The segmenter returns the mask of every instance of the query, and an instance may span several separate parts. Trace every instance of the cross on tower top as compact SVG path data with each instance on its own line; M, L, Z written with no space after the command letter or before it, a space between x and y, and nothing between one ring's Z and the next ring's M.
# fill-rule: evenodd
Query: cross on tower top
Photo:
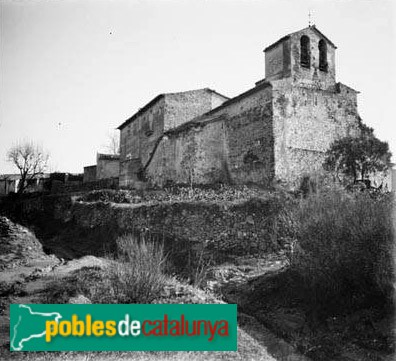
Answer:
M308 15L308 22L309 28L312 24L312 15L311 10L309 10Z

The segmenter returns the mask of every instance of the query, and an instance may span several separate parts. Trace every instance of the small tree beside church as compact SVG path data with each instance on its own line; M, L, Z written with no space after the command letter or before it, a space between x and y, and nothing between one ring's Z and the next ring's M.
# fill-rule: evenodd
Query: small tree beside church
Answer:
M373 129L360 123L361 131L358 137L348 136L334 141L327 152L325 161L323 165L325 169L334 173L338 180L345 177L350 179L355 183L366 180L370 174L387 171L391 156L388 143L380 140L373 134Z

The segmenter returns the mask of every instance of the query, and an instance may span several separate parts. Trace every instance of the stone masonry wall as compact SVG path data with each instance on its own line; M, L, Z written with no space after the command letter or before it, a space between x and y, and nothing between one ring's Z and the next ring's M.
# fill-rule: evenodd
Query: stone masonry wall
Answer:
M168 183L189 184L197 184L214 183L227 180L226 158L225 133L222 121L208 124L204 127L200 126L176 133L167 135L161 142L147 170L147 175L153 183L162 186Z
M303 30L292 34L290 39L291 53L291 67L292 71L291 74L294 84L306 84L313 85L326 89L334 86L336 81L335 66L335 48L326 41L327 45L327 71L323 71L319 69L319 50L318 46L321 39L326 40L314 30L310 28L307 28ZM300 40L303 35L308 36L310 40L310 68L305 68L300 65Z
M113 229L115 236L148 230L152 234L160 235L160 241L169 240L169 246L173 249L173 253L184 254L192 249L200 250L206 248L212 257L226 257L231 251L234 255L251 254L276 251L281 245L269 235L271 231L273 216L278 212L281 206L276 199L253 199L239 203L228 203L220 204L207 202L197 203L182 202L178 203L165 203L149 205L127 205L75 203L67 213L73 227L86 230ZM181 258L181 262L187 261Z
M133 121L122 129L121 128L120 143L121 152L120 159L120 186L127 186L138 180L137 175L142 167L148 160L151 153L154 148L158 138L162 136L164 128L164 117L165 99L160 99L142 114L141 114Z
M272 48L267 50L265 53L265 72L267 81L276 80L282 78L289 77L291 74L290 44L290 39L288 39L282 42L281 42Z
M230 176L232 182L240 184L252 182L262 184L266 184L272 179L274 163L273 150L272 101L272 89L268 84L266 85L257 87L252 93L222 110L223 114L226 118L225 124L226 126L227 164Z
M337 85L336 90L326 90L300 86L293 86L289 80L281 80L273 83L274 95L273 101L274 117L275 159L275 174L277 179L293 183L302 175L321 169L326 151L333 141L344 136L358 134L358 123L360 118L357 109L356 91L341 84Z
M168 169L162 164L171 165L172 159L168 157L173 151L169 146L161 143L160 147L165 154L158 153L157 148L158 144L164 133L187 122L192 119L205 113L211 110L213 106L219 105L228 99L208 89L201 89L186 92L166 94L149 108L121 130L121 161L120 186L126 186L133 185L140 181L144 180L141 172L148 168L153 169L152 161L152 157L161 157L161 162L155 159L153 164L161 168L153 170L156 175L163 174L156 183L162 183L168 179L170 174L175 175L175 167ZM184 179L184 175L176 175L180 179Z
M308 85L327 89L335 86L336 81L335 66L335 48L331 42L323 36L313 27L309 27L300 31L293 33L274 44L265 50L265 59L266 81L272 81L292 77L293 83L307 86ZM309 39L309 66L301 66L301 38L306 35ZM319 41L325 41L327 52L327 65L326 69L321 69L319 65Z
M254 89L236 100L216 109L199 119L198 124L172 132L162 139L147 171L149 178L156 184L162 185L169 181L187 184L192 183L201 184L221 182L242 183L252 182L266 184L273 178L273 148L271 87L267 84Z
M11 209L4 213L8 217L37 230L37 234L45 247L51 252L53 245L59 252L61 244L68 244L71 252L82 252L78 255L89 254L100 254L114 248L117 237L130 233L150 236L155 235L154 240L165 243L165 251L170 253L170 258L179 267L188 266L189 257L200 256L202 250L210 258L221 261L227 258L230 253L235 256L239 255L260 254L278 251L282 245L282 240L275 239L272 235L275 217L283 206L280 197L270 195L245 201L201 202L171 202L136 204L119 204L98 202L94 203L72 202L70 196L43 196L21 200L8 205ZM5 211L4 205L1 210Z
M94 182L96 179L96 165L91 165L93 166L88 166L84 167L83 183L92 182Z
M166 94L165 99L165 119L164 132L173 129L190 120L212 110L212 105L216 106L219 105L227 99L215 93L208 89L202 89L198 90L189 91L178 93Z
M119 159L99 159L97 160L96 173L96 180L106 179L111 178L118 178L119 176L120 163Z

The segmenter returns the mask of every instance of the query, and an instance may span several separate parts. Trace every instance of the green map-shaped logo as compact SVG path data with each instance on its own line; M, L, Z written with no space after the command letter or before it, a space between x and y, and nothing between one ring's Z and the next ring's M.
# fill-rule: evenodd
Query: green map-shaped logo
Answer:
M14 306L18 306L18 317L14 325L11 325L10 336L10 349L13 351L23 351L25 344L31 340L37 338L44 338L46 334L46 321L50 321L55 320L57 323L63 316L57 312L50 313L38 312L34 312L30 306L21 304Z

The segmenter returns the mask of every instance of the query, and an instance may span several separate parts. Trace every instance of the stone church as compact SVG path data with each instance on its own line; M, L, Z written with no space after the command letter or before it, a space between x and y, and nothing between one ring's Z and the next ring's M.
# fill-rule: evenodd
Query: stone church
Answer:
M335 139L349 135L358 134L360 119L357 108L357 91L336 81L335 44L314 26L311 26L283 37L265 49L265 79L258 81L253 88L231 99L208 88L177 93L160 94L119 126L121 151L120 160L120 186L133 186L145 181L160 186L173 183L184 184L209 184L218 182L240 184L247 183L268 184L274 181L294 183L303 175L321 168L326 150Z

